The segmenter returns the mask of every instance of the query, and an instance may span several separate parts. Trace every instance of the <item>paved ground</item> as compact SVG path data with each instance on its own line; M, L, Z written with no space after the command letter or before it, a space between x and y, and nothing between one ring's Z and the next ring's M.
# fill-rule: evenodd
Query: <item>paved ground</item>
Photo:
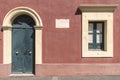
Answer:
M69 76L63 77L59 77L55 76L57 77L41 77L43 78L37 77L16 77L4 78L0 78L0 80L120 80L120 76Z

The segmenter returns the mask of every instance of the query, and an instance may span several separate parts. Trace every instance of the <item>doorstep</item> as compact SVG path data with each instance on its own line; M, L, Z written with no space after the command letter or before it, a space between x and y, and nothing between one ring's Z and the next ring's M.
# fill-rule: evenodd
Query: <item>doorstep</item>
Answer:
M11 77L18 77L16 76L21 77L19 76L23 77L21 76L25 77L23 76L27 77L25 76L30 77L36 76L33 74L10 74Z

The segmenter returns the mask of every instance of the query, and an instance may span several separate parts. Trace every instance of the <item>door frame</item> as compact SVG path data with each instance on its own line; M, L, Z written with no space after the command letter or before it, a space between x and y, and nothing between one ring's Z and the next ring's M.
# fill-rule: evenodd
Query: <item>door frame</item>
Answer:
M42 30L43 26L42 21L40 17L37 12L30 8L26 7L17 7L13 9L8 12L5 17L3 21L2 30L3 28L3 64L11 64L12 62L12 58L11 60L12 56L12 21L18 16L24 14L28 15L32 17L36 24L34 27L35 31L35 64L42 64Z

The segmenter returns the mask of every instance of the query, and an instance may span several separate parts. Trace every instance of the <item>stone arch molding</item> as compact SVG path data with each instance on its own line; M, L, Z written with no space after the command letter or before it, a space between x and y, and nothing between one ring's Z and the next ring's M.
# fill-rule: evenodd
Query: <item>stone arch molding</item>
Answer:
M3 26L2 24L3 32L3 64L11 64L12 62L12 21L18 16L23 14L30 15L28 16L32 17L36 24L34 27L35 29L35 64L42 64L42 28L43 26L42 21L38 14L37 13L37 12L30 8L26 7L19 7L15 8L9 11L6 15L3 21Z
M35 20L36 24L36 26L40 26L38 27L42 26L41 27L43 26L42 21L38 14L36 13L37 12L32 9L27 7L18 7L16 8L15 8L8 12L3 21L3 26L13 26L11 24L14 19L19 15L24 14L26 14L30 16Z

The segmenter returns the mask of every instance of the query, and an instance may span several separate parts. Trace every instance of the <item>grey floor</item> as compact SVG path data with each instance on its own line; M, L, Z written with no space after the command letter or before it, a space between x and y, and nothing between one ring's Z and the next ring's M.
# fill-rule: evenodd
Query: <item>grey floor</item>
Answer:
M62 77L58 76L60 77L55 76L53 77L14 77L4 78L0 78L0 80L120 80L120 76L63 76L65 77L61 76Z

